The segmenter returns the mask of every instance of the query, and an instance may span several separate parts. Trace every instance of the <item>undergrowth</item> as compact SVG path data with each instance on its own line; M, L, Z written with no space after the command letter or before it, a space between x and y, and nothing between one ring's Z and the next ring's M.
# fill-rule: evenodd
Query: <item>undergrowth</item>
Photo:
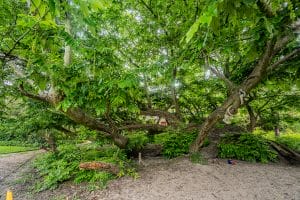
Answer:
M151 143L159 144L163 146L162 155L167 158L173 158L189 153L189 148L190 144L194 141L197 136L198 132L183 132L174 130L170 130L163 133L158 134L153 136L153 135L149 136L146 132L140 131L128 134L127 137L129 138L129 142L127 145L126 150L129 155L132 151L136 151L142 149L146 144ZM203 147L204 146L208 146L209 144L209 140L205 139Z
M271 150L266 140L262 137L257 135L249 134L243 134L239 135L227 135L223 138L218 146L218 156L221 158L233 158L241 160L266 163L270 161L276 161L277 157L277 153Z
M192 133L187 132L181 133L183 132L170 131L155 136L154 138L154 142L158 144L162 144L163 146L163 151L162 153L164 157L168 158L172 158L180 156L189 153L189 148L190 144L194 141L197 136L197 132L190 132ZM207 138L204 142L203 146L207 146L209 145L209 141Z
M34 162L34 166L37 170L42 179L42 181L36 185L36 190L39 191L56 188L58 184L68 180L72 180L76 183L85 182L96 183L100 185L101 187L105 187L108 181L121 176L128 175L135 177L137 177L137 173L131 163L127 158L125 153L117 147L113 146L108 146L98 147L94 145L81 146L75 145L62 145L58 147L58 148L56 153L49 152L45 154L40 157ZM86 170L80 170L78 165L82 162L87 162L90 161L99 161L107 163L111 163L117 166L120 170L119 175L114 175L110 173L102 171Z

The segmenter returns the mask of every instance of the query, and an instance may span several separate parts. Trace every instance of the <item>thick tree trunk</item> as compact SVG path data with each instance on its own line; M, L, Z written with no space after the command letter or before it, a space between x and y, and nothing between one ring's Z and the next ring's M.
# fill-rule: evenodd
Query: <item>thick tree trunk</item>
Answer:
M267 45L265 52L252 72L241 85L237 87L221 106L214 111L204 122L200 129L199 133L197 137L190 147L190 152L193 153L199 151L199 150L210 131L214 126L218 122L224 117L225 113L229 111L231 114L235 114L241 105L240 96L240 90L244 91L247 94L260 82L266 73L268 67L274 55L273 48L275 44L270 41Z
M235 114L242 103L240 97L240 91L243 91L243 93L248 94L252 89L258 85L267 73L272 71L286 61L298 57L300 52L299 47L290 53L283 56L271 65L272 60L276 55L279 52L284 49L294 36L292 35L285 35L277 40L276 43L273 39L267 42L266 49L251 73L243 82L243 83L236 87L236 88L220 107L215 110L205 121L201 127L199 133L197 137L190 147L190 153L197 152L203 144L204 140L216 123L223 118L226 112L230 112L230 114Z
M192 153L197 152L202 145L204 141L204 140L216 123L222 119L223 119L224 116L227 109L235 100L235 99L239 99L239 95L235 93L230 96L227 99L223 104L212 113L208 116L208 117L204 122L201 127L198 135L194 142L191 144L190 148L190 152Z

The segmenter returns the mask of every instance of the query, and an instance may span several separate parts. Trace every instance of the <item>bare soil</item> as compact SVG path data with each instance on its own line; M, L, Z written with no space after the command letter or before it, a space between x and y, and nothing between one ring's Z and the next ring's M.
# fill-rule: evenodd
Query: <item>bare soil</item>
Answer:
M5 199L6 194L7 190L13 190L15 181L16 181L27 171L29 167L28 163L38 154L42 152L40 151L30 151L28 152L16 153L0 155L0 200Z
M107 188L102 190L97 189L84 184L76 185L70 182L63 184L57 189L31 194L24 189L25 185L18 183L13 186L16 190L14 194L17 200L23 200L40 199L47 200L59 199L106 200L197 200L202 199L206 200L223 199L250 200L254 199L261 200L300 200L300 168L295 166L291 166L284 164L266 164L250 163L238 161L236 165L227 164L227 160L217 159L210 159L207 165L195 164L191 163L187 157L182 157L171 160L166 160L162 158L150 158L144 160L145 166L140 167L139 172L140 178L135 180L129 177L124 177L117 180L111 181ZM14 161L18 158L24 160L24 155L20 156L14 155L10 157L17 165L20 163ZM0 158L0 165L1 173L3 173L3 158ZM5 169L9 170L15 164L11 164ZM31 154L25 156L29 158ZM26 169L27 163L23 169ZM1 186L1 189L6 188ZM20 174L21 172L15 173Z

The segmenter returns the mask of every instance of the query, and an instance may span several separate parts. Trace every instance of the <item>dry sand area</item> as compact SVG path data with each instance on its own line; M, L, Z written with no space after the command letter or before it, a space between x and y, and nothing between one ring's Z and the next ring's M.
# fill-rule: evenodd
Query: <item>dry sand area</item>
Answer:
M275 164L259 164L243 162L239 162L235 165L229 165L223 160L219 160L215 163L209 162L209 165L193 164L186 158L180 158L169 161L159 158L153 158L145 161L147 166L142 168L139 173L141 178L134 180L132 178L126 177L111 182L106 190L88 191L77 191L73 189L70 190L70 185L63 186L54 193L59 194L66 194L67 199L109 200L202 200L228 200L250 200L254 199L261 200L300 200L300 168L295 166L291 166ZM46 191L48 197L53 195Z
M290 166L282 164L259 164L255 163L239 162L235 165L228 165L225 160L218 160L213 163L209 162L207 165L195 164L191 163L187 158L179 158L171 160L167 160L160 158L151 158L143 161L147 165L139 170L140 178L135 180L129 177L125 177L111 182L105 190L87 190L83 185L65 184L53 191L46 191L29 196L24 193L16 192L15 199L22 199L26 200L37 199L60 199L105 200L202 200L213 200L217 199L232 200L249 200L253 199L262 200L300 200L300 168L295 166ZM0 158L0 167L3 171L3 166L2 158Z

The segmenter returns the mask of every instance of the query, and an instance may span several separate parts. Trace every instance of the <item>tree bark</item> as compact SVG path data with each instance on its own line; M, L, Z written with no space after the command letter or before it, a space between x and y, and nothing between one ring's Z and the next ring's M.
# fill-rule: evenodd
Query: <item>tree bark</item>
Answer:
M113 129L95 118L88 115L83 111L79 108L69 108L65 113L67 116L75 122L89 128L93 130L96 130L104 133L113 140L114 143L121 148L125 148L128 141L128 138L122 135L117 131L113 131Z
M267 69L276 53L280 51L287 44L289 40L284 41L283 42L284 38L282 38L276 42L276 43L272 40L268 42L265 50L262 56L250 75L246 78L244 82L238 86L219 108L216 109L204 122L201 127L198 135L194 142L190 146L190 153L198 152L204 141L204 140L216 123L220 121L224 116L228 109L231 114L235 114L240 106L241 106L240 95L239 91L242 90L247 94L256 86L258 85L263 78L267 72Z

